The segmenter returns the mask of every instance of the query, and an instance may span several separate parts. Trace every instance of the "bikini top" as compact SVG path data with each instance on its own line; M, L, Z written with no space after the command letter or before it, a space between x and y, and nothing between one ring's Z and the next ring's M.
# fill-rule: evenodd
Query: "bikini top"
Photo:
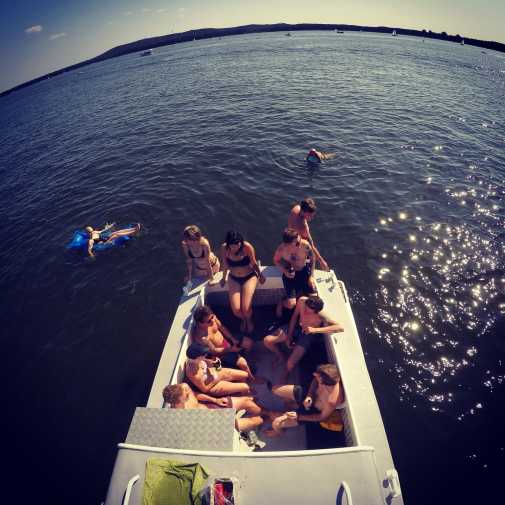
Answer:
M233 260L227 257L227 261L230 267L243 267L249 265L250 261L250 257L246 255L247 256L245 256L239 260Z
M188 246L188 253L189 257L193 259L197 259L204 258L205 256L205 251L202 246L202 251L201 256L194 256Z

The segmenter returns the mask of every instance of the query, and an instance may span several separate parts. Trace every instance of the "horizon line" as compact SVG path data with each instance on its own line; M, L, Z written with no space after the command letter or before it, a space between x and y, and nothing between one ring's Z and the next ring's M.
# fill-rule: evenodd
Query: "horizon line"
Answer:
M385 33L395 31L395 35L404 35L443 40L460 43L464 41L469 45L486 48L500 52L505 52L505 44L495 41L491 41L469 38L458 34L450 35L445 32L434 32L426 29L420 30L395 27L377 26L373 27L369 26L337 24L309 23L290 24L286 23L276 23L274 24L253 24L224 28L201 28L165 35L145 38L116 46L94 57L45 74L0 92L0 97L6 96L11 93L37 83L45 79L95 63L144 50L195 40L201 40L224 36L242 35L256 33L265 33L285 31L306 31L313 30L330 31L335 30L362 31L380 33Z

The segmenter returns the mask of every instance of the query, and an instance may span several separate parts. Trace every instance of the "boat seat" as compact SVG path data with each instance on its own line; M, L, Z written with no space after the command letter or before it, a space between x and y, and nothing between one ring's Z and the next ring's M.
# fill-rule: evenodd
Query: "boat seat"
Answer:
M183 449L209 451L233 451L235 438L235 409L227 408L209 410L203 409L166 409L137 407L130 426L126 440L126 444L175 449Z

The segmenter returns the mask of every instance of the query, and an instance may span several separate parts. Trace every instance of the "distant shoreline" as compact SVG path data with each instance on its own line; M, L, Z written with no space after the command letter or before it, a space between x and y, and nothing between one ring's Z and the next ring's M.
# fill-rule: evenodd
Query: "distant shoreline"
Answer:
M278 23L280 24L256 25L247 25L229 28L205 28L157 37L148 38L115 47L93 58L49 73L16 86L0 93L0 98L13 92L37 83L48 78L92 64L128 54L155 48L189 41L236 35L287 31L291 32L300 31L356 31L382 33L390 34L395 30L397 35L405 35L460 43L464 40L465 44L505 53L505 44L497 42L480 40L457 35L449 35L445 32L437 33L430 30L415 30L392 27L371 27L354 25L334 24L292 24Z

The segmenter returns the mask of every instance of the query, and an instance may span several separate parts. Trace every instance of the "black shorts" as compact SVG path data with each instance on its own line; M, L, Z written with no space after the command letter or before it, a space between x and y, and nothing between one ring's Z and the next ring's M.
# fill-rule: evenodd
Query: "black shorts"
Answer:
M220 356L221 363L223 367L228 368L236 368L237 366L237 362L240 357L240 354L236 352L230 352L224 354Z
M286 296L289 299L298 298L303 295L309 295L314 293L308 282L311 275L311 270L310 265L306 265L300 270L295 272L295 276L292 278L288 278L283 273L282 278Z
M317 333L309 334L303 333L302 329L298 324L294 330L293 339L293 343L303 348L307 352L311 346L315 341L319 340L324 337L322 333Z

